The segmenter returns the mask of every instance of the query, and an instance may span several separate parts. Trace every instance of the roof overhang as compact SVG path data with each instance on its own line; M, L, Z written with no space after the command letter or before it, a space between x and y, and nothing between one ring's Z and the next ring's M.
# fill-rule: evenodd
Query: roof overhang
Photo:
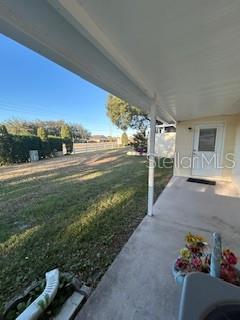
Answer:
M169 123L181 120L240 112L240 40L240 21L239 17L240 1L218 0L207 1L191 0L170 1L160 0L124 0L120 1L94 0L89 1L77 0L8 0L0 2L0 31L10 37L45 56L93 83L141 108L148 113L152 103L158 104L157 115L159 119Z

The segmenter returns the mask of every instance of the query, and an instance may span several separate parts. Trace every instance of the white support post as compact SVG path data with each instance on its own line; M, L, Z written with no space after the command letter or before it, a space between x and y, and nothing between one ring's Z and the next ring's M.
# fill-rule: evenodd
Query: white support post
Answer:
M156 105L154 102L151 106L150 119L151 120L150 125L150 129L149 150L149 167L148 188L148 215L151 216L153 215L154 192L154 178L155 158L155 141L156 113Z

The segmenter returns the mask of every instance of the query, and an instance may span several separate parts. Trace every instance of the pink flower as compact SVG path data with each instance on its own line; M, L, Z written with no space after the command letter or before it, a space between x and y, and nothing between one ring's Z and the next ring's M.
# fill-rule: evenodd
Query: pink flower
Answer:
M221 278L227 282L234 284L237 282L237 272L235 268L229 265L223 264L221 266Z
M182 258L178 258L176 261L175 265L176 269L183 271L186 271L188 268L189 263L188 260Z
M198 257L194 257L193 259L192 257L191 263L192 265L195 270L200 271L202 267L202 260Z
M226 263L232 265L236 265L237 263L237 258L233 252L232 252L228 249L227 249L223 251L223 257L224 263Z
M197 254L201 252L201 250L202 252L201 247L193 245L187 245L187 247L189 250L190 251L194 254Z

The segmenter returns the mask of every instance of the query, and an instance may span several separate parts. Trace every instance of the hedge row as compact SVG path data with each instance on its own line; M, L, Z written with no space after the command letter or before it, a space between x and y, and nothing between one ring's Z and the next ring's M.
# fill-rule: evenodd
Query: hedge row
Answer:
M64 150L62 148L63 140L59 137L52 136L48 136L48 140L50 144L50 149L51 147L52 152L56 151L60 151Z
M4 148L1 148L0 157L0 162L4 163L5 162L15 163L28 162L29 160L29 150L38 150L40 158L45 158L49 157L58 151L62 151L62 139L57 137L48 137L48 140L42 141L39 137L31 135L32 136L12 135L8 135L8 141L7 148L4 152Z

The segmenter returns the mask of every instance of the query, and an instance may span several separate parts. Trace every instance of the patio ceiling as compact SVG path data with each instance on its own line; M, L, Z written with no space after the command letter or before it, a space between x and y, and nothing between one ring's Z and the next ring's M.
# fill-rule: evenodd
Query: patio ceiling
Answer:
M41 0L9 0L0 2L0 31L10 37L40 53L106 90L127 100L148 112L151 104L155 101L158 106L157 117L168 122L225 114L240 113L240 4L239 0L167 0L100 0Z

